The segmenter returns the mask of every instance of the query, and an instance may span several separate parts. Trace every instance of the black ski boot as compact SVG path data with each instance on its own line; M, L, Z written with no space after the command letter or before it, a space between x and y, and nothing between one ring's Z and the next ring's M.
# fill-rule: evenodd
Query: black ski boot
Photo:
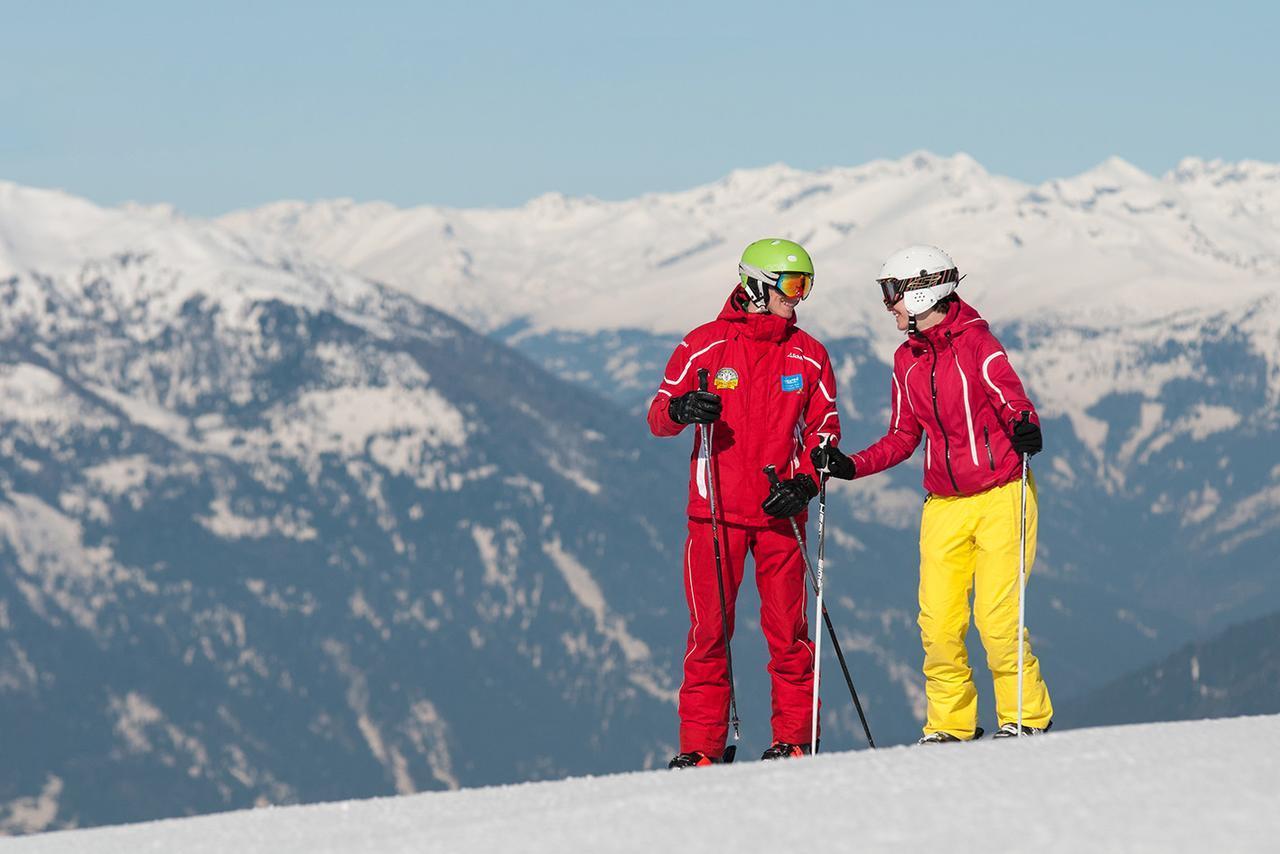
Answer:
M712 757L700 751L691 751L678 754L669 761L668 769L676 769L707 766L720 763L721 759Z
M1015 722L1010 722L1002 725L993 735L993 739L1015 738L1019 736L1018 729L1018 724ZM1047 732L1052 726L1054 722L1051 721L1042 728L1029 726L1024 724L1022 727L1022 735L1027 736L1039 735Z
M934 745L939 744L962 743L966 741L975 741L983 737L985 731L980 727L976 727L974 736L970 739L962 739L943 731L939 731L927 734L917 741L917 745Z
M803 744L794 744L783 742L776 742L762 754L761 759L766 761L779 759L805 756L811 754L811 745L807 743Z

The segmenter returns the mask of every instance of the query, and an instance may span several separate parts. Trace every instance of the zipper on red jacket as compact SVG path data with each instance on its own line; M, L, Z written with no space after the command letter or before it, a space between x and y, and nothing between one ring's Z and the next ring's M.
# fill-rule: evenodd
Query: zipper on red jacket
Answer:
M921 334L929 345L933 356L930 373L932 401L935 418L944 442L944 460L949 478L955 492L959 495L960 491L951 466L949 440L941 419L937 399L936 367L938 360L937 351L932 341L926 336Z
M995 471L994 459L989 440L989 431L988 427L984 425L983 432L984 430L984 440L991 470Z

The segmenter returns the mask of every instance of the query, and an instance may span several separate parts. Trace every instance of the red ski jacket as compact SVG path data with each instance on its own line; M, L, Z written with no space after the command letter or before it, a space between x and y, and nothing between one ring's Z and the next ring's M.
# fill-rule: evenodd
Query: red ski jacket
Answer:
M834 375L825 347L795 325L795 319L746 312L747 296L740 286L730 296L717 319L690 331L669 359L663 381L648 411L648 425L655 436L675 436L688 426L675 423L667 413L670 399L698 389L698 368L708 369L708 390L722 396L722 417L710 429L718 519L738 525L765 526L774 520L760 509L770 490L763 468L772 463L783 480L804 471L817 480L808 452L826 435L837 443L840 435ZM688 515L696 519L710 519L701 432L695 429L690 476Z
M1021 477L1021 460L1011 443L1012 427L1024 411L1038 424L1038 417L1001 345L977 311L957 298L941 323L909 339L896 350L892 375L890 424L886 435L863 451L852 455L858 477L868 476L908 460L924 435L926 444L923 488L938 496L972 495Z

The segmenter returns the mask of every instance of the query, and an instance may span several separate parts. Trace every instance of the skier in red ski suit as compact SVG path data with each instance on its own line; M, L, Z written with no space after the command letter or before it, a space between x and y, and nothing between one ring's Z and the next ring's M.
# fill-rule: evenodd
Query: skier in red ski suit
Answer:
M672 354L647 416L654 436L676 436L689 424L710 424L710 453L695 430L690 476L688 537L684 549L683 579L690 620L679 700L680 750L670 767L708 765L722 760L727 740L730 694L708 489L714 487L728 632L733 633L735 603L748 551L754 556L762 625L770 655L773 743L762 759L810 754L814 657L806 616L808 585L800 551L788 517L795 517L803 530L808 502L818 491L810 453L824 437L839 440L835 378L824 346L797 327L793 310L812 285L812 263L802 247L790 241L767 239L749 245L739 266L743 284L733 291L717 319L690 332ZM707 391L698 391L698 369L706 369L715 382ZM773 464L783 481L772 489L762 469ZM707 483L708 462L713 482Z

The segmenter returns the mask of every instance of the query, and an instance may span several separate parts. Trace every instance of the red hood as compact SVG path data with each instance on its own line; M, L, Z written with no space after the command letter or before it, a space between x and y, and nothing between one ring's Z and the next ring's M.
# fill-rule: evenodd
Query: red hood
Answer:
M764 314L748 312L750 301L744 288L739 284L729 296L717 319L732 323L740 330L741 334L752 339L777 342L785 339L796 325L796 316L785 318L769 313Z
M944 346L947 339L957 336L970 329L989 330L989 325L975 309L957 296L949 308L946 316L939 324L907 339L913 350L923 350L928 348L926 340L933 343L938 348Z

